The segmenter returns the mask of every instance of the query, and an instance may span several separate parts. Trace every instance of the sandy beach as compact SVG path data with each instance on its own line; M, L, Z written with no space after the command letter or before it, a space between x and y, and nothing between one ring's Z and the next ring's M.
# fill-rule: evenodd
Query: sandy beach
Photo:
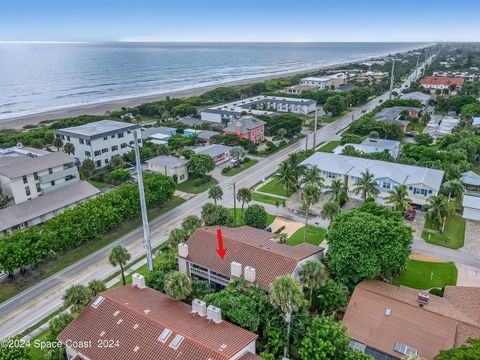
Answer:
M311 73L316 71L329 69L348 64L370 60L372 56L354 61L342 62L326 66L309 69L305 69L277 74L270 75L225 82L201 87L184 90L159 93L153 95L132 97L121 99L68 107L40 112L32 114L13 116L9 118L0 119L0 129L21 129L26 125L33 125L48 120L54 120L85 115L104 115L110 111L117 110L123 107L133 107L146 102L161 100L167 97L183 98L193 96L200 95L207 91L222 86L231 86L242 85L265 81L277 78L281 78L290 77L297 74ZM400 54L430 46L428 45L409 50L383 55L386 56Z

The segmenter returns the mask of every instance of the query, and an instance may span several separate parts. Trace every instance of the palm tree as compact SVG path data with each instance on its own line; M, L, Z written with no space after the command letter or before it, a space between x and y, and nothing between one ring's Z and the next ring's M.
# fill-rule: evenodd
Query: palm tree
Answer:
M185 240L189 237L199 228L203 227L204 224L202 219L199 217L195 215L188 215L182 222L182 229L185 233Z
M400 185L392 192L391 193L385 201L393 206L393 210L395 211L400 208L401 209L406 210L411 208L410 204L413 200L408 197L407 187L404 185Z
M334 201L329 201L324 204L324 205L321 211L321 217L324 219L328 218L331 222L332 221L334 216L339 212L340 212L340 207L338 203Z
M217 200L221 200L223 196L223 191L219 185L212 185L209 190L208 197L214 200L215 205L217 205Z
M108 166L111 169L115 169L120 168L124 166L125 162L121 156L117 155L114 155L110 160Z
M89 179L92 175L95 170L95 163L90 159L85 159L82 163L80 169L81 174L86 178Z
M53 140L53 146L55 146L57 150L58 152L59 150L63 145L63 142L61 138L59 137L55 137Z
M73 315L71 313L66 312L62 313L61 313L50 320L49 327L49 338L50 338L54 341L56 341L56 337L64 330L73 319Z
M380 191L377 186L379 186L374 179L374 175L367 170L366 172L362 172L359 180L354 184L355 188L353 191L356 195L361 194L363 200L365 203L368 197L372 197L378 195Z
M242 215L244 212L244 204L246 203L248 204L252 199L252 194L250 189L248 188L242 188L238 190L237 195L237 200L242 203Z
M303 295L300 287L293 276L289 275L285 275L276 278L276 279L270 286L271 291L269 296L271 304L275 307L280 308L283 313L285 313L285 320L287 323L287 341L284 348L284 357L287 359L288 355L290 332L291 316L293 312L297 312L303 305L304 303Z
M309 214L310 206L318 202L321 194L321 191L319 187L313 184L306 184L303 188L301 192L300 196L304 203L304 205L306 209L306 216L304 234L304 242L308 241L307 240L307 234L308 218Z
M92 296L95 296L104 291L106 291L106 286L105 282L99 279L92 279L88 284L88 288Z
M130 259L131 257L126 248L121 245L115 245L117 246L113 247L109 256L109 262L110 262L112 266L120 266L122 278L123 285L126 285L126 282L124 274L124 267Z
M452 196L457 196L463 192L463 185L460 180L456 179L451 180L447 181L441 187L443 193L448 195L449 202Z
M287 198L289 195L289 190L292 189L292 190L296 187L298 178L296 178L294 172L292 172L292 170L288 161L285 161L281 163L277 172L277 176L280 182L284 185L286 192Z
M317 186L317 187L321 189L324 185L323 183L324 179L321 175L321 173L318 167L314 166L313 167L307 168L304 170L303 175L301 180L301 184L313 184Z
M63 147L64 151L68 154L70 155L75 153L75 148L73 144L71 143L66 143Z
M90 291L85 286L80 284L76 284L68 288L62 298L66 307L71 307L73 313L77 313L81 312L86 305L87 305L90 300L91 296Z
M431 219L437 222L440 226L440 232L444 231L446 217L451 211L448 200L445 196L440 194L441 195L434 196L428 199L426 209L427 207L427 213Z
M182 228L174 228L170 233L167 242L171 248L176 248L180 243L184 243L188 238L188 234L186 230Z
M326 189L325 193L327 194L331 194L332 198L334 201L338 202L339 200L342 196L347 194L347 189L343 181L342 180L334 179L336 180L332 180L331 184Z
M164 287L165 293L174 299L179 300L185 300L192 292L192 287L191 280L187 274L182 272L176 271L170 271L165 277Z
M303 286L309 289L309 299L310 307L312 307L313 301L313 295L315 290L320 286L323 281L325 277L324 266L320 261L316 260L310 260L305 263L302 267L299 272L299 279Z

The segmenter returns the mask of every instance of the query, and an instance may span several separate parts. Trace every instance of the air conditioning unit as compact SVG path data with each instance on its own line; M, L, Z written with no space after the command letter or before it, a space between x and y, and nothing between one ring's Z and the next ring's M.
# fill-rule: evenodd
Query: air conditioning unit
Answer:
M207 319L212 321L218 324L219 323L223 322L222 321L221 309L212 305L209 305L207 308Z
M427 293L420 292L418 295L418 302L420 306L422 306L428 304L429 298L429 294Z
M255 268L249 267L251 266L246 266L244 270L244 279L247 281L252 283L255 282L256 276L256 272Z
M188 257L188 245L184 243L180 243L179 245L178 243L178 253L180 257L184 257L184 258Z
M192 302L192 313L196 313L201 316L203 317L207 316L207 310L206 303L203 301L199 299L194 299Z
M136 273L132 275L132 285L138 287L139 289L143 289L146 288L144 276L141 275L137 273Z
M242 264L241 264L237 262L231 262L231 276L236 278L240 278L242 275Z

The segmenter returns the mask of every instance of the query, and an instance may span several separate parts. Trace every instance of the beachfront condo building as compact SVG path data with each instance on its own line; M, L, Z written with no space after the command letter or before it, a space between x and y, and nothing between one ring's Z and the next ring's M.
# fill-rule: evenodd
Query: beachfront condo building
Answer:
M316 108L316 101L308 99L262 95L240 100L226 104L205 109L200 112L202 120L217 123L222 123L222 120L235 120L245 115L273 115L278 112L301 114L305 115L314 112Z
M321 152L316 152L300 164L307 167L317 167L321 172L325 180L325 186L330 186L333 180L340 180L344 183L348 190L348 195L352 198L361 199L361 194L355 194L356 185L362 175L368 172L373 175L375 181L378 185L379 194L375 200L379 203L384 204L387 197L400 185L405 185L412 204L424 206L429 198L438 195L444 175L443 171L429 168L355 157L341 155Z
M78 126L60 129L55 131L54 134L62 139L64 144L69 143L73 144L75 150L73 155L78 161L82 162L86 159L93 160L97 168L107 165L113 156L120 156L131 151L134 144L134 137L133 132L136 132L139 145L142 146L142 140L141 129L139 125L116 121L108 120L103 120Z

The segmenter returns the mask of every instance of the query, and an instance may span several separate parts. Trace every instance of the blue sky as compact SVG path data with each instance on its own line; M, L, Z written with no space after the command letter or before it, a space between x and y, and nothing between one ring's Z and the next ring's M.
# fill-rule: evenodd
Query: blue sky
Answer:
M454 1L436 0L249 0L45 0L0 0L0 41L193 41L391 41L480 41L480 27L478 17L480 10L480 0L458 0Z

